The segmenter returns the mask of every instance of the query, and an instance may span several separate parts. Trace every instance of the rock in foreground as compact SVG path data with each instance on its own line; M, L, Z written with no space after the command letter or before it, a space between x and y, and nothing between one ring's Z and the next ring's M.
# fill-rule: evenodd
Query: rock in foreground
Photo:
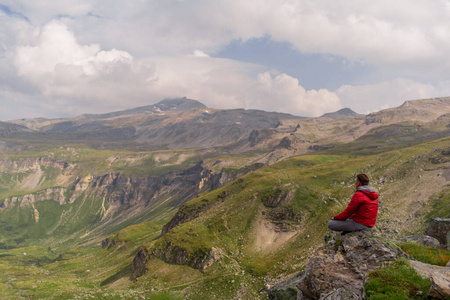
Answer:
M383 263L391 261L399 257L406 256L401 249L379 237L374 236L371 230L351 233L341 236L335 233L335 237L328 242L311 257L307 265L304 276L297 285L300 291L296 299L364 299L365 295L364 288L364 283L369 272L381 268Z

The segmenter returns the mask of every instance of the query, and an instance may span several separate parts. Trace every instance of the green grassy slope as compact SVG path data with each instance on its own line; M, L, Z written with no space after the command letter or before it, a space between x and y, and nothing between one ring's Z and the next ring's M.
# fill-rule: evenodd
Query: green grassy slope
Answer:
M110 299L145 297L168 299L231 299L236 296L245 299L264 299L268 297L263 291L266 285L303 269L307 258L322 242L327 229L326 224L331 217L345 208L354 190L354 178L357 173L367 173L372 179L371 183L380 193L380 209L377 230L387 236L392 237L423 232L430 217L446 215L449 198L446 168L449 162L450 137L409 147L375 153L355 153L352 145L329 154L301 156L285 160L274 165L256 170L215 191L202 194L181 206L180 211L188 214L196 211L199 216L193 220L179 225L159 239L160 230L175 212L162 209L147 217L152 221L125 227L109 227L103 234L110 234L114 244L101 250L100 240L92 240L82 246L74 247L72 242L48 248L48 244L0 251L5 272L0 279L0 290L10 297L33 295L37 298L87 298L93 295ZM12 232L2 227L1 236L6 236L10 242L25 235L48 235L46 241L70 236L72 225L93 227L95 223L86 222L81 216L77 219L56 202L43 201L34 203L37 208L54 214L40 214L44 225L33 224L32 207L10 206L11 213L0 217L1 224L16 224ZM203 271L151 254L166 251L183 252L188 259L204 255L213 248L217 250L217 261ZM150 253L146 267L148 271L134 282L129 280L132 262L138 250L143 245ZM100 204L97 200L87 198L84 205L73 203L72 210L81 209L83 217L94 220ZM71 225L60 234L56 229L49 233L58 216L65 213L73 216L65 219Z
M222 258L203 273L194 270L182 278L162 280L164 272L172 273L187 267L177 266L169 259L168 264L150 255L148 265L148 274L137 280L144 285L151 283L156 284L162 289L175 292L179 287L193 299L206 299L213 290L219 299L228 299L238 294L253 298L265 298L258 292L268 282L302 269L306 258L322 241L327 230L326 223L335 214L345 208L352 194L355 175L361 172L369 174L381 195L379 221L376 229L385 235L391 237L423 232L429 219L439 208L433 195L437 192L445 196L438 197L443 203L447 196L447 180L442 172L448 161L447 151L450 146L450 139L446 138L416 146L374 155L324 155L296 157L258 170L240 178L232 184L194 199L179 209L184 212L203 210L198 218L174 228L161 238L146 244L148 251L153 254L165 250L170 253L180 249L193 258L204 255L212 247L220 249ZM279 195L284 195L278 205L272 205Z

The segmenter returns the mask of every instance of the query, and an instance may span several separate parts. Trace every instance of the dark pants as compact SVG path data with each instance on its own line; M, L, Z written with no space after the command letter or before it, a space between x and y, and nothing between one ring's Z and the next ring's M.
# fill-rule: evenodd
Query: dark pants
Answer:
M348 219L343 221L341 220L332 220L328 222L328 228L335 231L341 231L350 232L363 230L372 228L359 223L358 223L351 219Z

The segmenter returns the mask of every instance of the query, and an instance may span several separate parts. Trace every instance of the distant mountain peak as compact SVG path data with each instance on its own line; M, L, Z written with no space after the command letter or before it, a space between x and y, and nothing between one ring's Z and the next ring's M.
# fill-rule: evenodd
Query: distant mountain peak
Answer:
M147 106L141 108L152 107L156 107L162 110L162 111L174 109L181 110L187 110L193 108L197 108L204 109L208 107L204 105L204 104L196 100L185 98L187 97L184 97L180 98L174 98L161 100L161 101L153 105Z
M144 106L138 107L131 109L102 114L84 114L83 117L90 119L102 119L115 117L124 115L128 115L144 113L159 113L171 110L182 111L186 111L195 108L204 109L208 107L196 100L186 98L185 96L181 98L177 98L165 99L155 104Z
M335 112L329 113L327 113L321 116L322 117L340 118L341 117L350 117L360 115L358 114L349 108L344 108Z

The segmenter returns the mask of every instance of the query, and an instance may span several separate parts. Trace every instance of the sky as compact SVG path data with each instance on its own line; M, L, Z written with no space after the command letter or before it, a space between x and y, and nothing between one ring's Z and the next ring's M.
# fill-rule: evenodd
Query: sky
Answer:
M450 0L399 0L395 1L341 0L132 0L70 0L60 1L0 0L0 121L39 117L50 118L72 117L85 113L103 113L153 104L165 98L186 97L197 100L212 108L227 109L240 108L282 112L300 116L314 117L346 107L363 114L401 105L405 100L450 96Z

